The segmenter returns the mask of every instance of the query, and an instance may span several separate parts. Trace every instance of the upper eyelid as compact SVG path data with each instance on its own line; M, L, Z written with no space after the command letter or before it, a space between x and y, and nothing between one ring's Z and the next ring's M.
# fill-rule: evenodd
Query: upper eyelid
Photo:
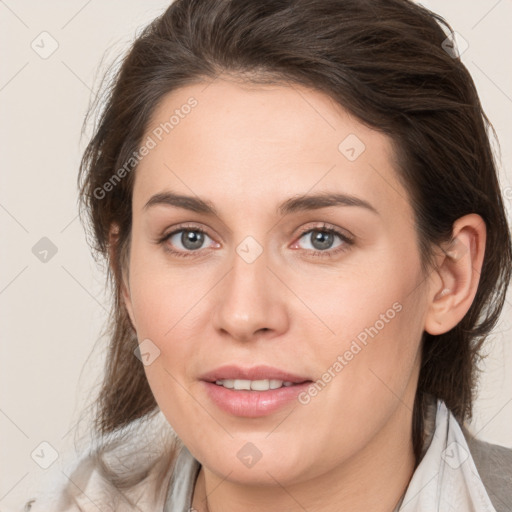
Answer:
M330 231L334 233L351 240L355 237L345 229L337 227L328 223L323 222L321 226L316 226L305 228L300 232L298 236L301 237L306 234L312 231Z
M329 230L338 231L342 233L342 234L346 234L347 238L351 238L353 237L348 230L333 225L324 221L316 221L321 223L323 225L312 226L301 229L297 236L302 236L310 231L315 230ZM190 224L186 223L183 225L179 225L171 230L163 236L169 236L176 233L184 230L195 231L195 230L203 232L212 238L208 232L210 229L208 226L206 229L198 224Z

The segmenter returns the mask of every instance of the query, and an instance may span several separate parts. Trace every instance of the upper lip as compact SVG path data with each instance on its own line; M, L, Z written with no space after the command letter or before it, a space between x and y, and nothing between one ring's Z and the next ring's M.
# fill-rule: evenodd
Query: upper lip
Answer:
M254 366L249 368L245 368L235 365L224 365L206 373L200 376L200 380L211 382L227 379L258 380L272 379L295 383L301 383L311 380L307 377L301 376L269 366L263 365Z

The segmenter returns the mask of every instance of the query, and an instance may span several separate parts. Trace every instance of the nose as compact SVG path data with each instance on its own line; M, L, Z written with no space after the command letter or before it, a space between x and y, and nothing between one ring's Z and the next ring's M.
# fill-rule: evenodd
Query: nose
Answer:
M249 262L238 254L234 254L232 268L218 286L213 315L213 324L215 329L222 334L239 341L250 341L260 337L270 338L275 337L284 332L288 329L289 319L287 307L286 289L275 276L275 270L268 269L269 261L268 253L264 250L255 261Z

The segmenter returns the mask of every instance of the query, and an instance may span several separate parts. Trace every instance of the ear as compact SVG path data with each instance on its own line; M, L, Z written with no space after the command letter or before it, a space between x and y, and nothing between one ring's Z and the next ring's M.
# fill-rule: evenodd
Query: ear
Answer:
M442 246L437 258L438 266L431 276L431 284L429 292L429 302L425 322L425 331L433 335L438 335L449 331L459 323L468 311L473 301L477 291L484 258L486 239L486 228L484 220L478 214L469 214L458 219L453 226L451 242Z
M119 273L116 272L117 261L116 254L119 249L118 245L119 239L119 224L113 223L109 231L109 261L114 275L119 275L121 280L120 289L121 287L121 296L131 322L133 329L136 331L134 319L128 275L128 269L123 267Z

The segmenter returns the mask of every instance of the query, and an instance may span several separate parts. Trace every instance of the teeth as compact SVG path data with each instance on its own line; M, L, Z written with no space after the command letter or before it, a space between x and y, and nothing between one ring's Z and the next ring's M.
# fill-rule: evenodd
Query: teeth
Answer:
M291 383L286 382L285 384L283 381L271 379L269 382L269 385L270 389L275 389L280 388L283 384L289 385L287 384L291 385Z
M216 382L217 384L222 385L227 388L232 389L234 388L234 380L230 379L225 379L227 380L217 381Z
M292 382L270 379L257 380L233 379L225 379L221 380L217 380L216 384L229 389L240 390L245 390L266 391L270 389L276 389L283 386L288 387L293 385Z
M234 389L237 390L250 390L251 388L251 381L248 380L236 379L234 381Z

